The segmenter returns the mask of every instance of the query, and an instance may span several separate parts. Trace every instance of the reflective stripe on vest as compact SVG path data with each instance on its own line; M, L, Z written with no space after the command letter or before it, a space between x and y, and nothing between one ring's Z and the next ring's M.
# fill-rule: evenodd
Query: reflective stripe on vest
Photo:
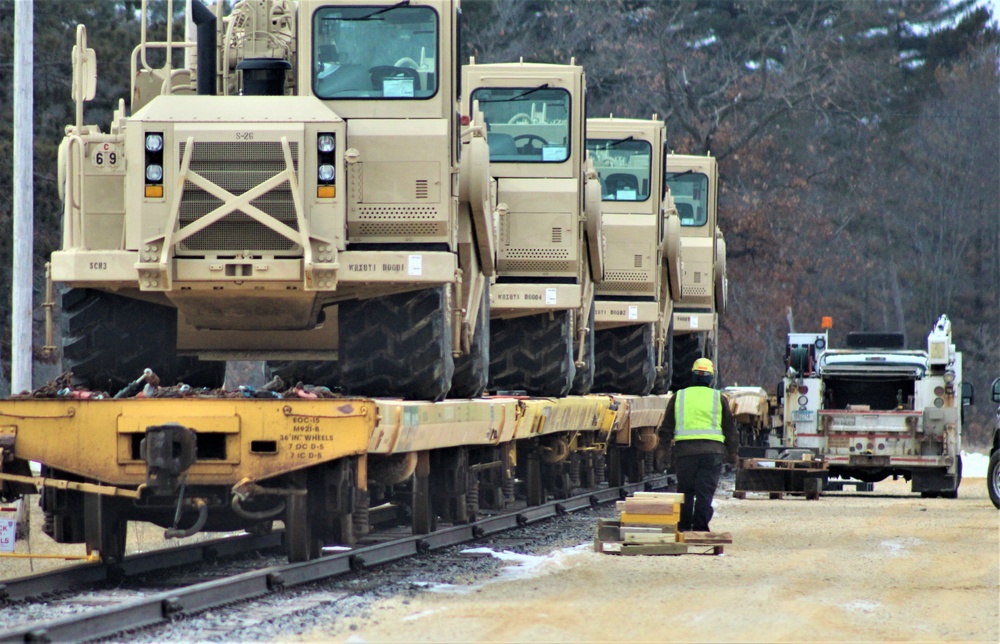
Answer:
M675 408L675 441L688 440L712 440L724 443L720 410L721 394L712 388L695 386L679 391Z

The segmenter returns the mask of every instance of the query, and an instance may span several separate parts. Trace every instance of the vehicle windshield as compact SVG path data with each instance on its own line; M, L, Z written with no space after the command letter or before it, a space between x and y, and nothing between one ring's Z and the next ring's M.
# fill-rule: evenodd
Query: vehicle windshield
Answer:
M487 125L491 162L530 162L557 163L567 161L570 153L570 93L563 89L552 89L542 86L515 88L483 88L475 90L470 98L478 103Z
M630 138L624 139L588 139L586 145L600 180L602 191L602 201L646 201L650 195L651 163L651 143Z
M388 4L384 6L339 7L324 8L315 13L313 28L313 88L317 97L327 99L389 99L400 100L429 98L437 93L439 76L437 64L438 38L438 15L429 7L414 7Z
M666 180L675 202L682 226L695 227L705 225L708 219L708 177L702 173L684 172L678 173L668 173Z

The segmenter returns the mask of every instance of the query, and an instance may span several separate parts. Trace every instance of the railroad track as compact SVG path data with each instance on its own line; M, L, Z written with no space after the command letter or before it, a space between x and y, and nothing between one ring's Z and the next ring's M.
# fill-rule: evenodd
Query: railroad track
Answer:
M445 528L426 535L413 535L355 548L301 563L277 565L126 600L111 606L102 607L57 619L31 623L0 631L0 642L77 641L113 636L124 631L141 628L192 615L211 608L266 596L299 586L423 554L543 521L552 517L613 502L634 491L663 488L671 482L672 477L662 475L640 482L592 491L575 496L480 519L472 523ZM219 546L216 542L205 542L191 548ZM264 536L281 540L278 532ZM136 556L123 561L124 570ZM243 537L219 541L235 541ZM101 583L102 579L88 583Z

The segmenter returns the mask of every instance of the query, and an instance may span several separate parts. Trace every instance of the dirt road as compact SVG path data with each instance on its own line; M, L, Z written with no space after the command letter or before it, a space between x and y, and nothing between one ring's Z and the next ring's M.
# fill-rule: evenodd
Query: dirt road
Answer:
M990 504L983 479L965 479L958 500L920 499L903 481L877 483L874 494L837 493L813 502L798 498L775 500L753 496L741 502L720 491L712 529L732 532L735 542L723 556L629 557L596 554L588 546L543 556L531 571L508 570L510 579L481 580L474 585L381 600L367 616L300 635L301 639L352 642L465 642L858 641L1000 641L1000 513Z

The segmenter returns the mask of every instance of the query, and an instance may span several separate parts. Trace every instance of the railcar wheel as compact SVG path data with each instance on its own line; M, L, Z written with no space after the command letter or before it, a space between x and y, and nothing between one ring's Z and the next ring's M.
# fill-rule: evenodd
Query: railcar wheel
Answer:
M597 361L597 371L595 375L595 386L600 392L646 395L652 390L656 374L655 369L655 344L652 324L646 324L612 328L601 331L596 337Z
M313 534L312 521L309 510L309 495L289 495L285 512L285 530L288 552L288 558L290 563L300 562L318 558L321 552L322 544Z
M480 396L486 388L488 382L490 358L490 303L489 288L488 283L483 292L477 317L476 325L469 353L461 356L455 360L455 367L449 398L474 398Z
M450 310L447 286L344 303L339 306L339 327L340 335L339 358L342 385L349 394L397 397L435 401L444 398L451 386L454 366L451 350Z
M671 389L675 391L690 386L692 381L692 368L695 361L703 356L704 348L704 336L699 333L686 333L673 336Z
M225 361L209 362L187 357L179 357L176 352L177 314L174 308L90 289L69 289L62 295L63 335L63 368L73 371L75 384L114 394L141 375L146 367L152 369L165 386L183 382L195 387L221 387L225 372Z
M87 553L99 552L103 563L111 565L122 563L125 554L127 531L127 521L123 516L116 502L102 495L85 493L84 498L84 530Z
M987 485L990 498L995 507L1000 509L1000 450L995 450L991 456L989 461L987 473Z
M575 365L572 353L573 343L571 335L570 311L558 311L551 314L547 313L506 320L492 320L491 325L490 356L490 390L524 390L529 395L547 397L564 397L569 391L575 375Z
M585 395L591 392L595 379L595 304L592 302L590 307L586 332L583 339L584 345L583 357L584 365L576 367L573 383L570 393L574 395ZM574 340L573 355L574 361L579 354L579 340Z

